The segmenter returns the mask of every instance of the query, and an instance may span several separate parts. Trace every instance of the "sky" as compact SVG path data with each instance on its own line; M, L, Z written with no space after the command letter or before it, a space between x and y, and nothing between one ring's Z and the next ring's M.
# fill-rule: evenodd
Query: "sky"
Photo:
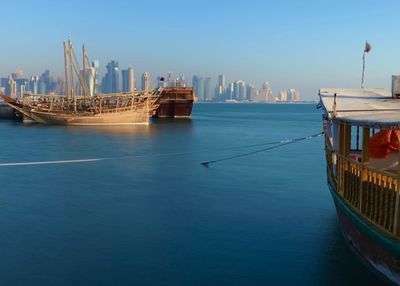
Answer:
M228 82L240 79L259 88L265 80L270 83L275 95L283 88L295 88L300 91L302 99L316 99L320 87L360 87L362 58L365 41L371 42L372 49L366 59L366 87L390 87L392 74L400 74L400 33L398 19L400 1L340 0L299 1L281 0L277 1L259 0L236 1L220 0L184 1L174 0L154 1L115 0L111 1L93 0L82 1L72 0L21 0L17 1L1 1L1 13L0 76L5 76L18 70L23 70L25 76L41 74L47 68L55 76L63 76L63 41L70 36L76 51L80 55L81 44L85 44L90 60L99 59L103 74L107 61L118 60L120 69L133 66L138 80L141 73L148 70L154 78L171 70L176 76L185 75L189 82L194 74L213 78L215 84L218 74L225 74Z

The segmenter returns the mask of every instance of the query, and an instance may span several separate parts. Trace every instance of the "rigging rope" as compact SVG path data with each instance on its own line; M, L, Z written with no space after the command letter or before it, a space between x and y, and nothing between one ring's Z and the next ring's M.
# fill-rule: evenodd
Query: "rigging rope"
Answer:
M267 151L287 145L295 143L309 139L317 137L322 136L323 132L320 132L309 136L279 141L275 143L278 144L274 146L248 152L235 155L214 160L207 161L200 163L204 166L208 168L210 164L218 162L230 160L255 154ZM265 145L270 144L272 143L265 143L261 145ZM255 144L257 145L252 145L254 146L258 146L261 144Z

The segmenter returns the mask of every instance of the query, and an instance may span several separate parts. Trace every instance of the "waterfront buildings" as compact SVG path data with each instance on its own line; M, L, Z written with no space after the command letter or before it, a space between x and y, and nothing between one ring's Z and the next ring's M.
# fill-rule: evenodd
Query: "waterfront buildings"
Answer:
M212 82L211 77L207 77L204 82L204 100L209 102L212 101L212 93L213 89L212 86Z
M119 78L119 71L118 62L113 60L107 64L106 67L106 73L103 78L101 88L102 86L102 92L105 93L116 93L120 91Z
M211 76L194 75L191 82L196 100L200 102L223 102L227 101L234 102L254 102L267 103L296 102L300 101L300 92L296 89L292 88L288 89L283 88L275 95L270 83L266 81L259 88L254 84L248 84L243 80L236 80L232 82L228 82L224 74L219 74L216 78L216 84ZM106 66L104 75L100 81L99 61L93 61L90 66L86 70L86 82L88 95L92 96L100 91L104 93L131 92L137 89L148 91L155 87L186 87L188 84L184 76L178 76L171 72L167 72L165 77L161 75L155 78L152 83L149 71L143 72L140 81L140 85L136 85L135 72L132 67L120 71L118 61L112 60ZM63 78L58 78L55 82L48 69L39 76L31 76L24 79L22 71L15 72L8 77L0 78L0 91L7 95L12 95L18 97L27 92L34 94L65 94L65 84ZM71 88L75 89L76 94L81 93L80 86L76 84Z
M122 91L125 92L133 92L135 89L135 76L134 71L132 67L127 68L129 69L123 70L122 71Z
M238 80L234 82L233 99L239 101L246 100L246 93L245 82L242 80Z
M141 89L145 91L150 91L151 89L150 73L146 71L142 74L141 85Z

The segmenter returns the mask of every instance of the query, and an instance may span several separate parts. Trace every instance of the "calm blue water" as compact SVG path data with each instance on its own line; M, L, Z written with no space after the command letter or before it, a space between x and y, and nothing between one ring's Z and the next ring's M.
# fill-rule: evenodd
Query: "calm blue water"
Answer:
M228 148L310 135L321 131L320 113L313 105L197 104L191 120L156 120L149 126L106 128L90 128L43 126L27 126L9 121L0 121L0 163L121 157L116 159L76 164L0 167L0 285L379 285L380 281L359 263L344 243L338 228L336 214L326 183L322 137L317 138L251 156L214 164L208 169L199 163L261 148L234 150Z

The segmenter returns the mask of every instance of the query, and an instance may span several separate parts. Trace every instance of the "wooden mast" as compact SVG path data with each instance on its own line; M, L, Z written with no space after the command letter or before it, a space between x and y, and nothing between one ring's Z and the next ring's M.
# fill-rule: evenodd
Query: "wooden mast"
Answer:
M82 90L83 96L85 101L86 97L86 65L86 54L84 45L82 45L82 55L83 59L82 64L83 64L82 73L83 71L82 80L82 86L83 84Z
M66 43L67 42L63 41L64 51L64 60L65 76L65 89L67 101L68 101L69 95L70 95L69 92L68 75L67 58L67 48Z
M71 92L74 104L74 112L76 113L77 111L76 100L75 96L74 83L73 69L72 64L73 66L72 59L72 44L70 38L68 41L68 48L69 56L70 68L71 86Z

